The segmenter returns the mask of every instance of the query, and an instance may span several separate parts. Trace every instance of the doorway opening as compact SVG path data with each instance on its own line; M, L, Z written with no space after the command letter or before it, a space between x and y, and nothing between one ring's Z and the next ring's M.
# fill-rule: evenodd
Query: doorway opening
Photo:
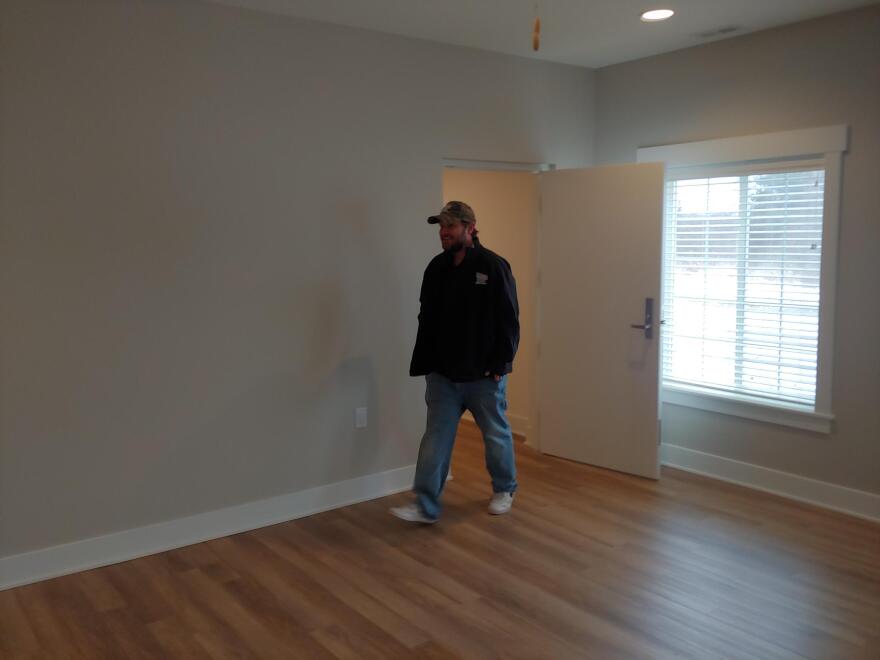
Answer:
M443 202L458 200L466 202L475 210L481 244L505 258L510 264L516 282L520 313L520 344L508 382L508 418L515 435L524 437L527 444L538 450L535 420L537 415L536 390L538 337L537 330L538 241L539 195L538 172L554 170L552 163L511 163L444 159L443 164ZM473 421L468 412L464 418Z

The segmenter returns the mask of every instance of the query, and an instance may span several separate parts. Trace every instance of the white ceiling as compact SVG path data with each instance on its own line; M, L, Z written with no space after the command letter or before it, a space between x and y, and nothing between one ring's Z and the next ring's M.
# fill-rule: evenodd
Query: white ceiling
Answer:
M707 42L872 4L877 0L543 0L452 0L212 0L218 3L446 43L594 68L675 50ZM671 8L677 14L666 22L647 24L638 20L642 11L654 8ZM541 48L536 55L531 48L531 36L536 4L542 21ZM699 35L728 27L736 27L737 31L708 37Z

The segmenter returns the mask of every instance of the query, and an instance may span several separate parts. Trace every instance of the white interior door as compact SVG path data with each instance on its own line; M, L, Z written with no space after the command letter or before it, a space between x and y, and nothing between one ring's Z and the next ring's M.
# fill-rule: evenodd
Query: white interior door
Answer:
M639 164L541 173L541 211L539 223L539 340L537 404L539 446L542 452L611 469L652 478L659 478L658 445L659 328L662 231L663 171L662 164ZM643 330L630 327L645 323L645 299L653 298L652 338Z

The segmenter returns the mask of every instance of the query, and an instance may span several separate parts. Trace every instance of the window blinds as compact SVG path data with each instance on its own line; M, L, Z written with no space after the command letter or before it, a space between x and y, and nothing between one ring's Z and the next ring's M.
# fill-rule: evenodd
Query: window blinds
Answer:
M664 319L662 369L664 382L755 396L777 402L815 406L824 189L824 169L812 169L758 172L701 178L669 178L666 193L664 256Z

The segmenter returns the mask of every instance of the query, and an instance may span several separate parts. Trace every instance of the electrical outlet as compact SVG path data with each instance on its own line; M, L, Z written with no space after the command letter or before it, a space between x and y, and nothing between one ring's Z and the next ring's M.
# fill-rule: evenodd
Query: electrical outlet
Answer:
M367 428L367 407L360 407L355 409L355 428Z

